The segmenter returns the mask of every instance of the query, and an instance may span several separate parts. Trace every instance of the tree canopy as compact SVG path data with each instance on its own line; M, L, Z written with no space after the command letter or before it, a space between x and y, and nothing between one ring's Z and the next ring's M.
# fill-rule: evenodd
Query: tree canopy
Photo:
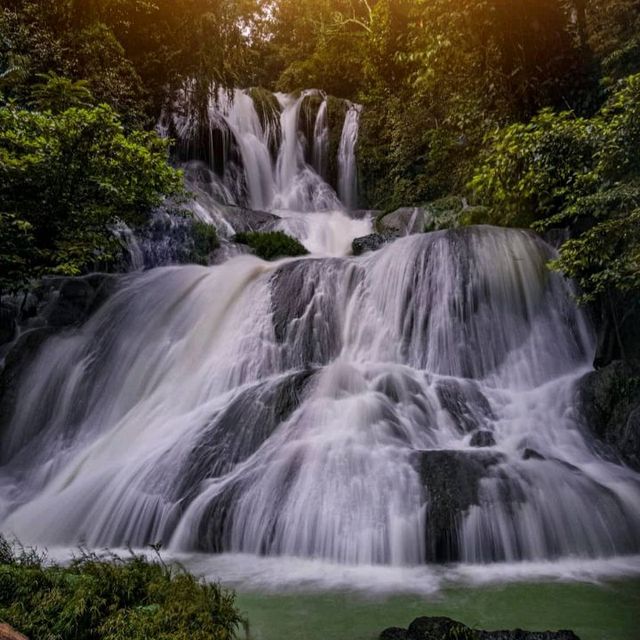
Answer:
M4 0L0 13L0 157L5 178L0 206L3 218L2 252L11 254L15 269L25 255L38 270L77 272L89 263L90 235L117 216L136 216L176 189L176 177L167 166L165 148L152 131L164 106L172 100L173 92L190 82L192 99L208 101L218 88L255 87L291 92L312 87L364 104L358 150L362 206L386 210L402 205L418 205L455 195L488 212L473 222L571 229L558 266L577 278L589 296L609 287L637 287L636 189L639 181L636 108L640 52L640 0L521 0L515 12L511 0ZM72 189L62 166L67 162L79 172ZM122 178L130 169L135 180ZM96 151L112 158L94 158ZM19 195L28 183L29 195Z

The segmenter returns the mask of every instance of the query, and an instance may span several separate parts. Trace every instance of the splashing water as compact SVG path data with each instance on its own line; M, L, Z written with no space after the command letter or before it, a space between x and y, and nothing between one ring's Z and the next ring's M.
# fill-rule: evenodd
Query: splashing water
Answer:
M639 552L639 475L597 456L574 408L575 381L588 370L594 348L590 328L574 305L569 284L544 268L553 251L529 232L484 227L406 237L361 258L312 257L269 264L244 255L219 266L166 268L125 277L118 291L82 329L51 338L23 377L13 416L0 441L1 528L27 542L123 546L162 541L173 549L319 558L345 564L415 565L428 560L457 560L470 563L579 557L598 558ZM470 446L479 431L492 436L484 450Z

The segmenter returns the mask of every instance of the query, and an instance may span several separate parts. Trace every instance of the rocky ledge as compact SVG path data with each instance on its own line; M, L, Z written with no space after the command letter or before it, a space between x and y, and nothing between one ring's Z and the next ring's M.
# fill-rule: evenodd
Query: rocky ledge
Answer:
M616 461L621 461L640 472L640 361L624 361L618 360L585 375L578 386L578 403L588 427L599 441L602 454Z
M563 630L554 632L550 631L532 632L520 630L483 631L470 628L463 624L446 617L421 617L414 620L407 629L393 627L385 630L379 635L380 640L580 640L572 631Z

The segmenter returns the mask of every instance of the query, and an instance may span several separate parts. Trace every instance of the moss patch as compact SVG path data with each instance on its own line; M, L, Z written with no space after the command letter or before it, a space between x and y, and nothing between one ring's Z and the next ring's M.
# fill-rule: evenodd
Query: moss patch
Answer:
M296 239L280 231L272 232L250 232L237 234L234 239L235 242L247 245L251 248L254 254L263 259L269 261L285 257L295 257L309 254L307 249Z

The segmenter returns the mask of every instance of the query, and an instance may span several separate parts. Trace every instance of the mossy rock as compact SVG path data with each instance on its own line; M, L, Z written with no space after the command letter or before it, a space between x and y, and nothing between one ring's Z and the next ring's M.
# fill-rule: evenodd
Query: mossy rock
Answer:
M249 246L254 254L263 259L269 261L275 260L279 258L303 256L309 253L305 247L297 240L283 232L279 231L271 232L250 232L237 234L234 238L235 242Z

